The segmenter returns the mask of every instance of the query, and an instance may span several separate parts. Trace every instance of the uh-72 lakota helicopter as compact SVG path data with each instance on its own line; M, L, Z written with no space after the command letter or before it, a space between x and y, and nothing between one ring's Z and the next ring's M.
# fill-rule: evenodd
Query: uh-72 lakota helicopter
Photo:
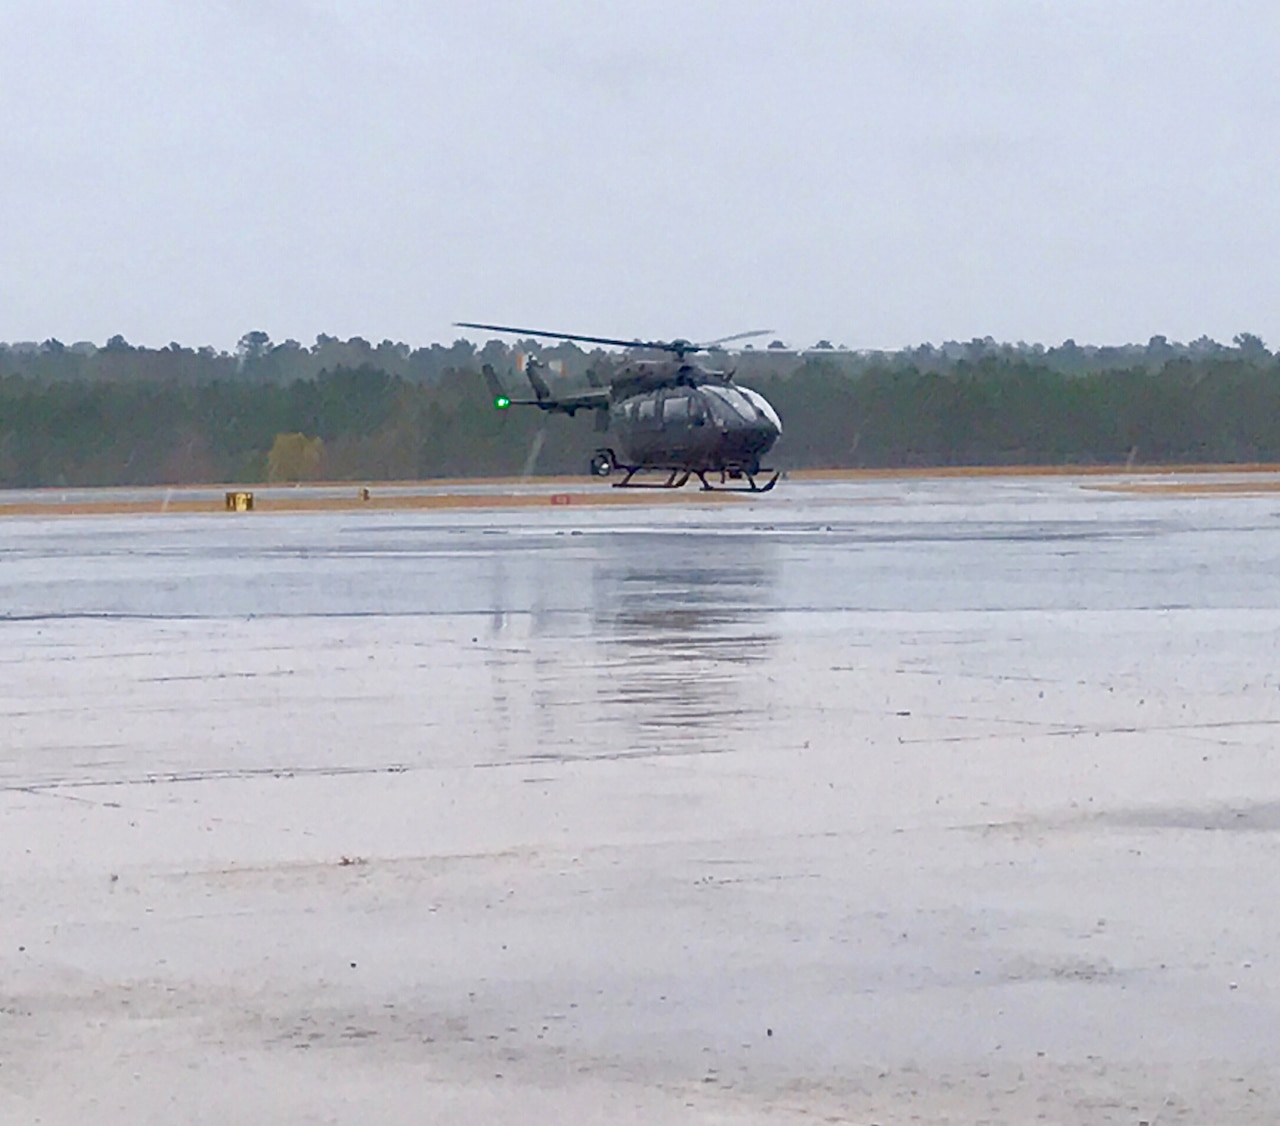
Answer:
M544 376L548 366L529 356L521 365L534 393L533 399L511 399L491 365L482 367L495 407L528 406L572 416L580 410L595 412L597 432L612 432L614 445L595 450L590 467L592 475L608 478L616 469L624 474L614 487L680 488L696 475L704 490L767 492L777 483L778 471L761 469L761 460L781 434L781 420L771 404L760 393L733 383L733 371L714 370L689 361L690 356L736 341L770 333L772 329L741 333L707 342L625 340L457 321L456 327L668 353L668 358L657 360L627 358L605 383L595 371L588 371L589 390L557 396ZM655 473L665 475L656 480L637 480L637 475Z

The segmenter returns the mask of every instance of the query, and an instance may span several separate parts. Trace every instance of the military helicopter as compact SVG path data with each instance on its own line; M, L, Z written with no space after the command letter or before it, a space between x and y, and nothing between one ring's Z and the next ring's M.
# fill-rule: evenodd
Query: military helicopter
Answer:
M531 399L511 399L491 365L482 368L496 409L527 405L572 416L579 410L595 411L597 432L612 430L616 445L596 449L590 461L590 473L603 478L621 471L616 487L676 489L696 477L705 491L768 492L777 483L778 471L762 469L760 461L781 434L781 420L771 404L760 393L733 383L733 371L715 370L689 361L692 355L720 349L724 344L770 333L769 329L740 333L706 342L625 340L470 322L456 322L456 327L665 353L669 359L627 359L604 384L596 372L588 371L589 389L570 395L555 395L545 376L549 366L529 356L520 365L534 392ZM657 480L636 477L658 473Z

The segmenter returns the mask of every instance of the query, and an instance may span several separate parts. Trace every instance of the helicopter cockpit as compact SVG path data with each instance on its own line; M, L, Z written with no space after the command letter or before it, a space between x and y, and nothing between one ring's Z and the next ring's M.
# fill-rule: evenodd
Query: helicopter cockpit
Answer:
M754 426L763 421L772 425L777 433L781 434L781 420L766 399L758 393L746 388L736 386L707 384L700 389L709 405L716 420L726 425L740 425L743 421Z

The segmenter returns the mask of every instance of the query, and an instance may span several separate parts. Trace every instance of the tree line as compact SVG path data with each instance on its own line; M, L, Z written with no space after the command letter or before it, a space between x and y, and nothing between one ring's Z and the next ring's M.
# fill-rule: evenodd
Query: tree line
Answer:
M321 333L309 347L291 339L276 344L264 330L245 332L233 351L171 343L156 349L133 346L118 334L100 346L87 340L67 345L59 341L0 343L0 377L20 376L40 382L170 382L193 384L217 381L284 384L317 378L322 372L369 367L414 383L434 383L450 371L477 369L486 362L501 370L518 351L561 360L568 374L580 377L587 367L602 360L603 352L586 353L570 342L549 347L543 342L528 339L509 345L493 339L480 346L466 339L416 348L387 339L375 345L358 336L345 340ZM1235 359L1263 365L1274 357L1256 334L1240 333L1228 346L1204 336L1185 344L1154 335L1146 344L1080 345L1069 339L1057 346L998 342L989 337L920 345L894 351L842 348L823 338L810 348L790 348L780 339L730 355L712 353L713 364L735 366L744 377L767 378L790 374L803 364L822 362L850 376L885 370L941 374L995 359L1033 364L1059 374L1078 375L1139 368L1154 372L1179 359L1197 364Z
M535 343L409 347L321 337L314 347L272 344L265 333L250 333L233 353L188 348L140 349L116 339L97 349L57 344L0 346L0 487L265 481L310 478L345 480L584 472L591 451L602 441L588 419L494 410L477 369L487 361L514 380L514 351L536 349ZM1280 461L1280 363L1259 338L1244 333L1231 344L1173 345L1159 338L1100 360L1104 350L1066 344L1052 350L982 341L885 353L764 349L709 361L736 367L739 379L768 396L784 419L784 433L771 460L781 468L1047 464L1084 465ZM603 356L563 345L540 352L564 360L566 385L576 385Z

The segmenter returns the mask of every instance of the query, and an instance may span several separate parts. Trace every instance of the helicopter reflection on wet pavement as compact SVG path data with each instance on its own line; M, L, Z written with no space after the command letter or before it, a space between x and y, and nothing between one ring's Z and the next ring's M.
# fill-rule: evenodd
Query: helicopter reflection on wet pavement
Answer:
M596 564L593 586L595 633L610 673L596 694L608 717L627 728L633 745L653 744L655 753L698 753L732 749L735 732L758 728L765 715L759 692L751 691L779 638L769 624L779 575L776 545L756 537L728 537L694 534L627 537Z
M754 535L720 535L711 530L632 531L613 528L575 538L488 537L485 561L490 603L483 643L477 638L488 696L472 721L479 743L488 746L494 763L516 760L576 760L712 752L728 749L745 733L759 728L764 717L757 686L778 638L770 623L780 570L777 545Z

